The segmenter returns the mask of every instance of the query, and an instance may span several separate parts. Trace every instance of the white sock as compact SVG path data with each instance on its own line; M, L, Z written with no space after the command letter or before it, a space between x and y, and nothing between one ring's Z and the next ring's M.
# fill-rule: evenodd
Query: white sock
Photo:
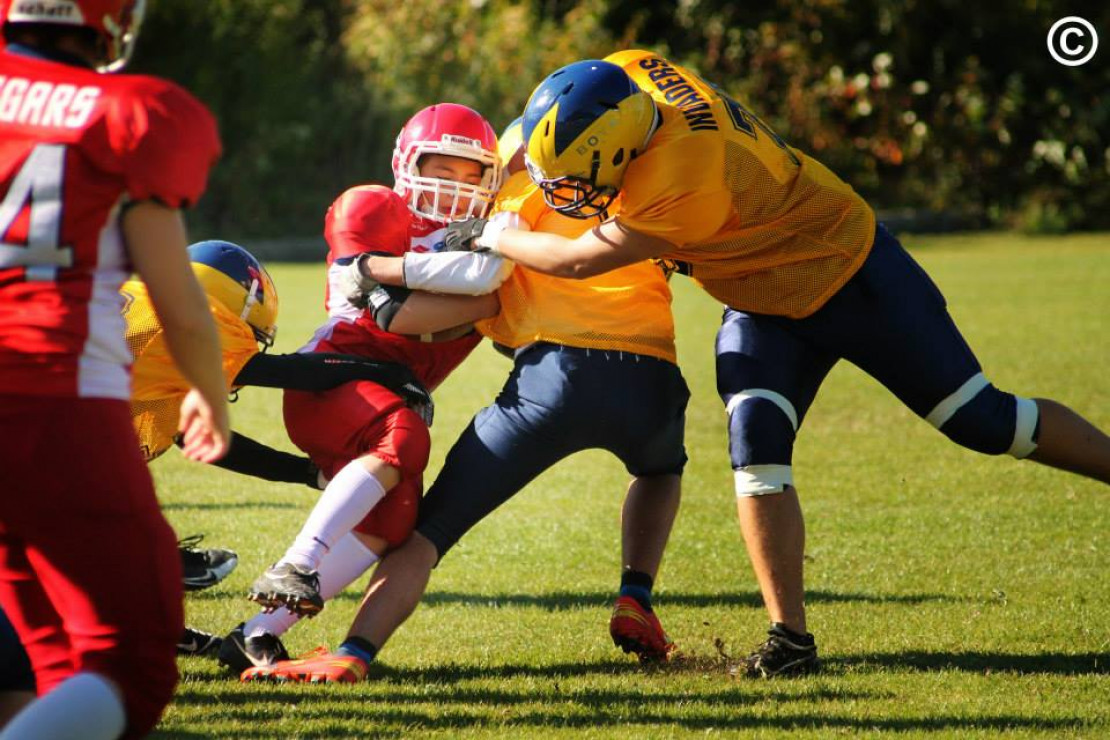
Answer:
M309 570L317 570L323 557L343 535L348 534L373 508L385 496L386 491L376 477L365 468L358 459L343 467L328 484L296 539L281 560Z
M364 574L378 560L378 556L368 548L352 533L348 533L340 539L321 560L318 568L321 596L326 602ZM301 618L287 609L279 609L269 614L262 612L247 622L244 628L244 636L253 637L267 633L280 637Z
M63 682L50 692L34 701L21 711L0 733L0 740L17 740L31 738L38 740L115 740L125 731L126 717L124 707L111 682L103 676L89 672L81 672Z

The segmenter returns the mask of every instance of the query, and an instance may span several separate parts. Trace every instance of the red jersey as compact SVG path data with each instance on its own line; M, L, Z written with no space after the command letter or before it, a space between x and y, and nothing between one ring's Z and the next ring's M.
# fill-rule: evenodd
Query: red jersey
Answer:
M175 209L191 205L203 194L209 168L221 152L215 122L203 105L174 84L152 77L108 74L17 53L10 48L0 51L0 393L128 399L130 355L125 340L119 288L131 271L120 229L120 211L125 202L153 199Z
M415 216L400 196L383 185L363 185L346 190L330 207L325 220L325 237L329 246L326 303L329 319L301 351L347 353L405 364L428 389L435 389L482 339L475 331L452 341L426 342L384 331L378 327L369 311L355 307L334 287L338 271L355 256L366 251L400 256L408 251L421 252L440 251L443 246L444 227Z

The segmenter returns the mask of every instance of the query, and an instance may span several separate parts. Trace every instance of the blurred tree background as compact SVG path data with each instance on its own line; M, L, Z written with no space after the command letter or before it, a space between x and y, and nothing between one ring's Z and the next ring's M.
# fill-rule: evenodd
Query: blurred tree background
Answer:
M133 70L166 76L183 84L211 107L219 120L225 148L208 193L189 219L193 235L251 239L318 235L327 204L347 186L372 180L389 182L392 141L408 114L439 100L473 105L499 129L519 114L536 82L562 64L631 47L651 48L702 74L746 102L792 144L817 157L852 184L879 209L912 213L917 227L1005 226L1034 231L1110 228L1110 23L1110 3L1012 0L622 0L153 0ZM1104 47L1083 67L1064 67L1048 56L1045 38L1053 21L1067 15L1082 15L1103 33Z

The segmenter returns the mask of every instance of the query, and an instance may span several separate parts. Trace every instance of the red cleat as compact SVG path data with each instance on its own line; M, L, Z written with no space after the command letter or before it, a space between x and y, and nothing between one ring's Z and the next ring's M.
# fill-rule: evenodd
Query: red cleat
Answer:
M615 644L627 653L635 653L641 662L662 662L667 660L676 647L666 635L657 616L652 612L648 612L633 597L617 597L610 622L610 633Z
M326 648L321 647L305 658L279 661L273 665L253 667L244 670L240 676L242 682L260 681L281 682L337 683L358 683L367 676L368 665L359 657L327 653Z

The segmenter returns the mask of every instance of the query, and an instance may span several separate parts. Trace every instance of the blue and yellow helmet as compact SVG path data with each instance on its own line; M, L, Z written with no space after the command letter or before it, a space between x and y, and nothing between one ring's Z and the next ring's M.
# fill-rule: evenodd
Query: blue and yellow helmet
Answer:
M507 169L523 145L522 124L522 117L518 117L509 124L498 137L498 157L502 168Z
M251 327L257 341L267 348L273 345L277 330L278 298L276 289L270 276L258 260L245 249L228 241L210 240L196 243L188 247L192 269L206 294L237 315Z
M522 133L525 146L525 161L532 179L543 191L546 202L556 211L577 218L602 217L619 192L624 173L630 161L642 151L654 128L657 112L650 96L639 88L620 66L600 60L584 60L564 67L549 75L533 92L524 112Z

